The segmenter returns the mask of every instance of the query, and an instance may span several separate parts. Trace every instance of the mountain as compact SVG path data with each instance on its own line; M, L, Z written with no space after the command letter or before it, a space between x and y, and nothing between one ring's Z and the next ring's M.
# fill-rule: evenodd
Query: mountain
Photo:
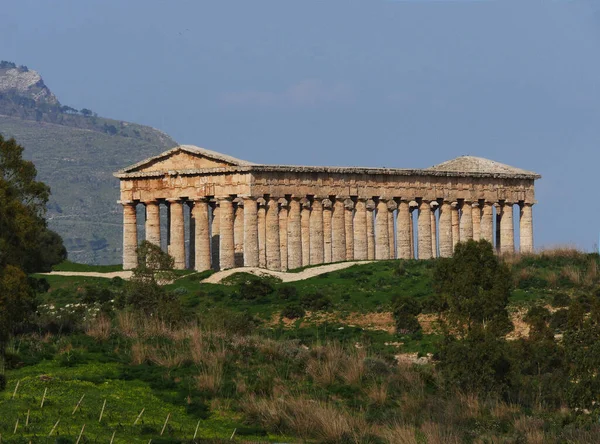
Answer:
M25 149L24 156L35 163L39 179L49 185L52 191L47 214L50 228L58 232L63 238L71 260L84 263L99 264L121 263L122 237L122 210L117 201L119 197L119 182L111 175L114 171L177 145L175 141L166 134L151 127L100 117L88 109L77 110L68 106L64 106L44 83L40 74L23 66L17 66L13 63L2 61L0 65L0 134L6 137L14 137Z

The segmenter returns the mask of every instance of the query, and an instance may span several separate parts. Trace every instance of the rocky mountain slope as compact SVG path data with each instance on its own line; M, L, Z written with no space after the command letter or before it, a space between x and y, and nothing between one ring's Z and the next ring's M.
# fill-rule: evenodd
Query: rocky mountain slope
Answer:
M48 216L50 227L63 237L71 260L78 262L102 264L121 263L121 207L116 203L119 198L119 182L111 175L114 171L176 145L175 141L164 133L151 127L100 117L88 109L77 110L62 104L44 83L40 75L24 66L19 67L10 62L0 62L0 133L6 137L14 137L25 149L25 157L35 162L39 178L52 188L52 196L49 204Z

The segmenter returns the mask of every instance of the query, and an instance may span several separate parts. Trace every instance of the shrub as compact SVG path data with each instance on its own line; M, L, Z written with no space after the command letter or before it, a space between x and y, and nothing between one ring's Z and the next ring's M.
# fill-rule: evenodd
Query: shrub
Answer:
M286 300L295 299L297 296L297 289L295 286L289 285L281 285L277 290L277 297L282 300Z
M302 298L301 303L302 307L306 309L317 311L322 310L326 310L331 307L332 303L331 299L327 296L318 291L311 293L307 294Z
M562 331L562 330L566 329L568 322L568 310L564 309L560 309L553 314L550 323L550 328L553 330L558 330Z
M249 300L254 300L268 295L274 291L273 285L269 279L261 278L250 278L240 284L239 294L242 299Z
M569 305L571 300L570 299L569 295L563 292L559 292L554 295L552 301L551 305L554 307L565 307Z
M6 377L4 374L0 374L0 392L5 390L6 388L7 382Z
M282 316L289 319L296 319L301 318L305 316L305 311L300 305L296 304L291 304L285 307L284 307L281 313Z

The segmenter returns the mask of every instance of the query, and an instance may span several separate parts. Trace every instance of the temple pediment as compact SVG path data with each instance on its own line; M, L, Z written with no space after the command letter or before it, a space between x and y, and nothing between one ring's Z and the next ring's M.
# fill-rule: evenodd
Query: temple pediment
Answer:
M150 172L192 170L229 167L232 166L243 166L252 165L252 163L212 151L190 145L181 145L172 149L150 158L144 160L121 170L119 173L143 173Z
M462 156L457 158L444 162L426 169L425 171L448 172L471 174L508 175L519 176L532 176L536 178L541 177L536 173L487 159L473 156Z

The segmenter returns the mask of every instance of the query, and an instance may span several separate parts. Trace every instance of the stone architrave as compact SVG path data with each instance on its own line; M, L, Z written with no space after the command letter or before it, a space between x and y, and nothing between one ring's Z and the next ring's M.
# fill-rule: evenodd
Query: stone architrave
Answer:
M345 211L345 231L346 253L345 260L353 260L354 258L354 217L354 203L351 199L347 199L344 201Z
M452 210L451 203L447 201L443 201L439 208L439 247L440 257L446 258L451 257L453 252L452 229Z
M481 219L480 234L480 238L488 241L493 245L494 241L493 220L493 203L485 201L482 208Z
M457 243L461 241L460 235L461 233L460 228L460 224L459 205L456 201L451 204L451 216L452 232L452 236L453 252Z
M301 203L299 198L293 197L290 203L288 222L288 269L294 269L302 267L302 248L301 225Z
M280 270L281 268L280 246L279 227L279 216L278 212L279 208L278 199L270 197L267 204L266 219L266 260L267 264L266 268L272 270Z
M514 253L514 236L513 213L513 203L507 202L506 201L502 204L501 213L500 233L501 237L501 248L500 250L501 254L510 254Z
M302 266L306 266L310 265L310 214L311 212L310 207L310 203L307 199L303 199L303 202L301 212L301 227L302 249Z
M315 198L312 203L312 208L310 214L310 265L316 265L324 263L324 247L323 224L323 205L320 199Z
M397 220L397 257L400 259L412 259L411 250L411 246L412 242L411 237L411 220L412 216L410 210L409 202L406 200L402 200L398 203Z
M230 269L235 267L234 225L234 213L233 202L231 198L228 197L219 199L220 207L219 213L220 221L220 269L223 270Z
M212 208L211 240L211 254L212 268L218 271L220 268L220 209L217 201Z
M258 267L259 265L258 230L258 209L257 200L254 198L244 198L244 266L249 267Z
M266 235L267 237L266 228L266 203L264 199L260 199L258 208L257 212L258 230L258 240L259 262L259 268L266 268L267 264L266 255Z
M185 231L183 207L182 201L178 199L174 199L170 201L169 208L171 220L170 227L170 237L169 254L174 258L174 269L181 270L186 268L185 245Z
M204 200L196 200L192 209L192 217L194 220L195 254L195 271L203 271L211 269L211 259L210 248L208 203Z
M324 249L324 263L332 263L332 202L328 199L324 199L322 203L323 203L323 227Z
M288 207L288 202L284 199L280 199L279 218L279 229L280 247L281 269L283 271L288 271Z
M436 216L435 212L437 208L437 202L431 202L431 223L432 255L433 258L437 258L438 254L437 253L437 223Z
M333 205L332 224L332 262L338 262L345 261L346 255L345 228L345 208L343 199L337 199L337 197Z
M158 201L145 201L146 213L146 221L145 225L146 233L146 240L151 243L155 245L160 247L161 243L160 228L160 209Z
M431 219L431 209L430 202L420 198L418 213L418 259L431 259L432 257Z
M241 199L236 199L236 202L234 204L234 257L235 267L244 267L244 260L243 256L244 248L244 211L243 204Z
M137 233L137 221L136 204L133 202L123 202L123 267L126 271L137 267L137 246L138 242Z
M372 200L368 200L367 203L367 254L368 260L375 260L375 239L374 216L375 204Z
M367 218L366 199L359 198L356 203L356 206L354 218L354 259L359 260L368 260L367 243Z
M377 209L375 219L375 256L376 260L388 260L390 255L389 248L388 216L387 201L380 198L377 204Z
M533 253L533 225L532 204L520 202L520 253L525 254Z
M473 234L473 238L475 241L479 241L481 237L481 220L482 210L478 203L472 203L472 218Z
M473 225L472 206L471 202L464 201L461 207L460 226L460 240L464 242L470 239L473 239Z

